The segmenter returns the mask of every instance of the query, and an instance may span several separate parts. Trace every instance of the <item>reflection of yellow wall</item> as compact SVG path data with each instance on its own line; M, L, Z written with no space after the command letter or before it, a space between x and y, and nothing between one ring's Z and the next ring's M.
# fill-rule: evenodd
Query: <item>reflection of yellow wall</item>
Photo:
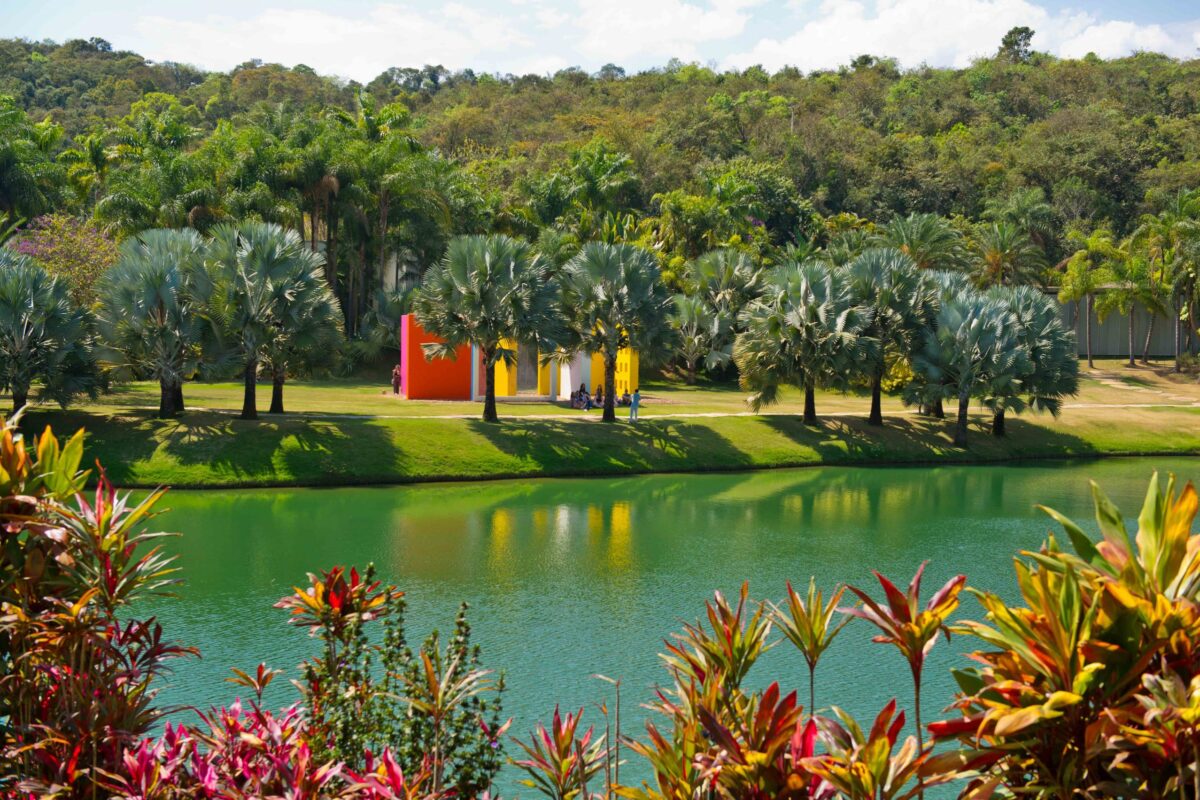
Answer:
M619 502L613 505L611 511L609 552L608 556L610 567L628 567L631 561L631 509L629 503Z
M615 375L615 390L618 397L627 391L632 392L638 388L638 356L637 351L627 348L618 351ZM594 388L605 383L604 359L602 354L596 353L591 356L590 371L590 386ZM605 387L607 392L610 387Z

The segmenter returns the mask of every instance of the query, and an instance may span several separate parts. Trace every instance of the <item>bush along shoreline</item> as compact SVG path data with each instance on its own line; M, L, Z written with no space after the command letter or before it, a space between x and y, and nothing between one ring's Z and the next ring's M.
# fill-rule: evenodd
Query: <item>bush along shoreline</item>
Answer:
M671 636L661 657L667 675L644 732L620 729L620 681L613 680L616 702L589 720L546 699L547 721L527 735L512 735L502 713L503 675L484 668L463 608L445 645L435 634L415 649L405 641L403 592L375 578L373 569L330 567L276 604L292 622L321 641L320 651L301 666L298 703L278 712L262 707L263 689L279 674L265 665L233 672L244 699L152 733L170 709L155 704L159 681L173 659L199 655L136 613L142 597L168 592L179 576L150 527L162 490L136 503L100 474L97 490L84 494L83 434L59 441L49 429L34 442L20 438L10 422L0 435L0 641L0 793L5 797L209 798L214 797L444 798L492 796L492 780L506 762L521 772L526 787L553 800L584 798L911 798L938 784L953 784L963 797L1184 796L1200 781L1200 538L1192 529L1200 501L1193 486L1152 477L1135 533L1128 530L1118 509L1093 485L1099 541L1056 511L1044 509L1063 529L1036 552L1020 552L1014 566L1020 600L1010 605L994 594L969 589L960 574L926 597L921 570L904 586L876 573L877 587L787 588L783 603L754 601L746 583L734 599L715 594L699 620ZM839 635L870 635L893 651L897 674L911 677L911 691L887 703L866 727L841 711L821 677L820 657ZM949 709L934 720L921 719L920 698L926 655L951 632L973 652L955 673L961 688ZM760 655L776 644L797 647L810 668L804 687L750 675ZM983 621L954 619L963 591L972 591L986 612ZM644 761L652 777L640 786L621 782L621 764L629 758ZM383 637L367 638L371 626L383 626ZM915 733L904 737L908 707Z

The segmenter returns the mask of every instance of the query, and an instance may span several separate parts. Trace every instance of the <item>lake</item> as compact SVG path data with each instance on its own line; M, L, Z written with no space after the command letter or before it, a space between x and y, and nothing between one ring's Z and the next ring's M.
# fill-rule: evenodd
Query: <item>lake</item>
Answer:
M653 686L665 675L656 658L663 640L684 620L695 621L715 588L732 595L748 579L752 598L781 600L787 579L801 587L813 574L824 589L850 581L878 595L871 568L904 582L928 558L925 598L953 574L964 571L973 587L1015 596L1011 559L1022 549L1036 549L1053 526L1033 505L1049 504L1093 530L1088 479L1096 479L1130 519L1136 517L1152 470L1175 471L1182 480L1200 475L1200 460L1121 459L1067 463L923 468L822 468L727 474L637 476L624 479L566 479L376 488L172 492L158 527L183 533L166 545L177 556L185 582L175 597L146 604L161 620L169 637L200 648L204 658L178 661L161 701L202 706L231 701L237 689L224 681L232 665L249 670L262 660L296 678L296 666L317 644L271 605L312 572L334 565L376 564L380 576L407 592L410 641L419 642L434 625L449 632L459 601L469 601L476 640L483 646L485 666L504 670L507 679L506 710L521 736L559 702L566 710L586 706L589 719L604 727L595 703L611 699L610 687L591 676L599 673L623 679L625 732L640 732ZM907 665L894 649L869 642L874 629L859 620L849 625L818 667L817 706L839 705L868 721L891 696L912 705ZM965 664L961 652L970 641L957 638L936 648L927 667L923 718L931 721L952 697L951 667ZM756 684L776 679L807 697L807 674L800 656L786 643L769 652L750 675ZM277 706L295 700L295 690L279 679L269 700ZM978 617L978 603L968 597L958 615Z

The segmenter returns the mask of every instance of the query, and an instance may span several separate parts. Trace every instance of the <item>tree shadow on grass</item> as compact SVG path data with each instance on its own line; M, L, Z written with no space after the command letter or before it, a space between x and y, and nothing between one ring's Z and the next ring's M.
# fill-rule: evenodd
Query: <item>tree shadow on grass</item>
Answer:
M805 426L799 416L772 416L763 418L772 428L801 445L812 448L824 463L884 464L905 463L993 461L1007 459L1072 457L1098 454L1096 448L1084 439L1055 428L1052 421L1036 424L1023 419L1010 417L1007 421L1007 437L996 437L991 434L990 416L973 414L969 424L968 443L966 450L953 445L954 420L918 416L886 417L883 427L868 425L864 418L850 417L823 418L814 426Z
M539 420L511 420L499 425L470 420L469 427L502 452L535 466L541 471L559 474L618 474L632 472L710 469L737 469L752 466L751 457L709 426L678 420L647 420L635 424Z

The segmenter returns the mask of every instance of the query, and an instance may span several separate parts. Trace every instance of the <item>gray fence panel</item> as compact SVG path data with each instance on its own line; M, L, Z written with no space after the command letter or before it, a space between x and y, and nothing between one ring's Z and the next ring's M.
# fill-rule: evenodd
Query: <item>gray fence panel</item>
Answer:
M1128 316L1112 312L1102 323L1093 311L1092 324L1092 354L1096 357L1128 357ZM1154 319L1149 351L1151 357L1164 358L1174 358L1175 338L1171 320L1160 316ZM1087 355L1083 314L1086 304L1070 301L1062 304L1062 317L1065 323L1076 331L1079 355ZM1151 317L1142 307L1134 309L1134 352L1137 358L1141 358ZM1181 347L1187 347L1187 326L1180 325Z

